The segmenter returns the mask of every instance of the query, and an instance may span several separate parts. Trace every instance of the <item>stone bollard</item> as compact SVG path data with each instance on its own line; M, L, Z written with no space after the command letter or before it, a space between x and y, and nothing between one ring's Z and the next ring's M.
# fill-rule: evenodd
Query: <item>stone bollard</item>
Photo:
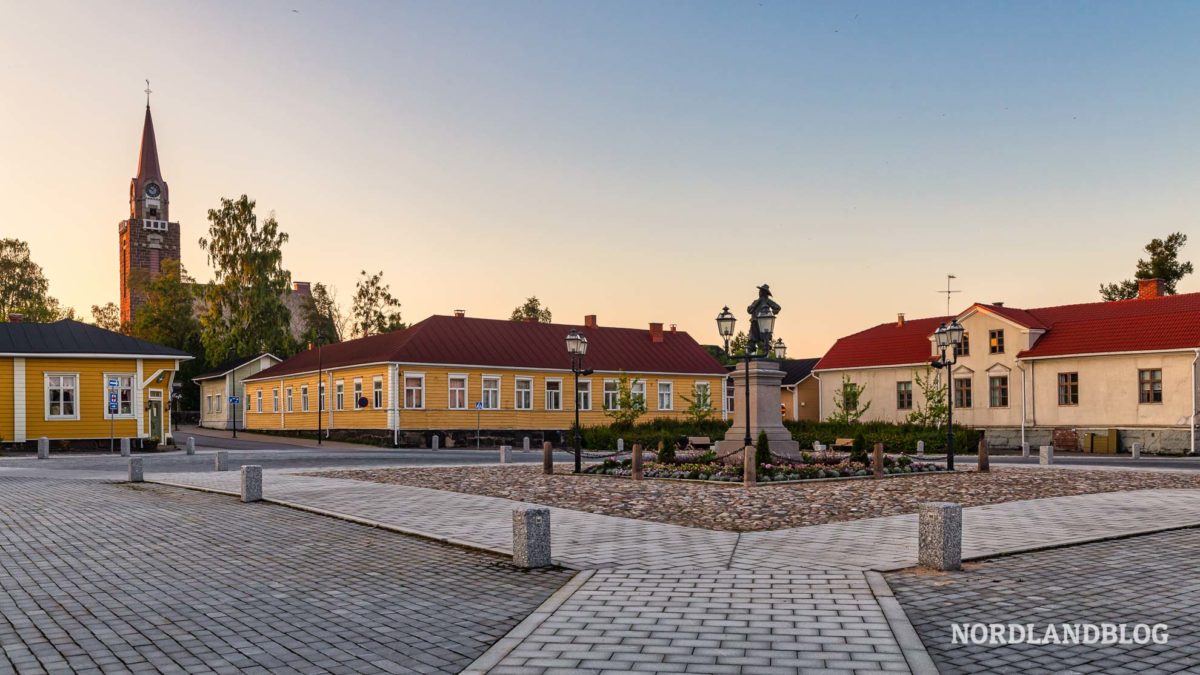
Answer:
M261 501L263 497L262 486L262 467L258 465L246 465L241 467L241 484L240 497L242 502L245 503Z
M1022 457L1026 458L1030 457L1030 444L1027 442L1023 442L1021 445L1022 453Z
M620 454L624 452L624 438L617 438L617 453Z
M527 436L523 438L523 450L528 451L531 449L531 438Z
M120 453L122 457L131 457L131 442L129 438L120 438Z
M874 445L872 457L872 469L875 478L882 478L884 475L884 445L881 443L875 443Z
M499 460L501 464L511 463L512 459L512 446L505 445L500 447L499 456Z
M438 435L434 434L431 439L431 444L432 450L440 450L440 438Z
M925 442L922 440L917 440L916 453L919 456L925 456Z
M643 476L643 470L642 445L638 443L634 443L632 451L632 471L631 478L634 480L642 480Z
M128 469L128 481L132 483L139 483L143 482L143 458L133 458L129 460Z
M981 438L979 442L978 451L978 471L982 473L985 472L990 472L989 453L989 446L986 438Z
M551 475L554 473L553 458L553 447L552 443L547 441L543 443L543 473L546 475Z
M186 444L186 455L191 456L195 455L195 441L194 437L188 437Z
M226 471L228 467L228 451L220 450L214 454L215 462L214 466L216 471Z
M1131 447L1131 453L1132 459L1140 459L1141 451L1141 443L1134 442Z
M516 566L524 568L539 568L551 565L551 545L550 510L545 507L518 507L513 510L513 526L512 539L513 561Z
M919 510L919 566L941 571L961 570L962 506L956 503L942 502L920 503Z
M1054 465L1054 447L1051 445L1045 445L1040 447L1039 463L1042 465Z
M757 482L757 472L756 449L752 446L747 446L744 450L744 487L751 487L755 486Z
M814 440L812 446L813 451L816 452L820 452L821 450L821 445L819 441Z
M49 438L43 436L38 439L37 444L37 459L49 459Z

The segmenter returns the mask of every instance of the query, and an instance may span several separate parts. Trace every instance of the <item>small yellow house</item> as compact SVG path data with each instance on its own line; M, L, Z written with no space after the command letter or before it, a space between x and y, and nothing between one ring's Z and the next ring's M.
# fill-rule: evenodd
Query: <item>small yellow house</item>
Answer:
M324 429L370 431L398 442L403 436L436 434L461 443L475 438L476 432L492 440L514 440L523 435L541 436L569 430L573 423L577 397L582 426L609 424L605 409L617 406L622 372L632 380L632 393L643 397L648 412L642 419L683 418L698 389L704 390L719 417L722 398L719 393L725 369L689 335L654 323L647 329L600 327L590 315L582 326L468 318L458 313L454 316L433 316L404 330L310 349L246 379L247 430L306 430ZM583 367L595 371L580 378L577 391L564 338L572 328L584 334L589 346Z
M224 429L245 429L245 415L248 405L245 389L245 379L281 362L279 358L269 353L264 353L253 357L243 357L231 359L217 366L213 370L195 377L191 380L199 386L200 416L200 427L214 429ZM235 407L230 400L236 396L241 404Z
M193 358L187 353L72 320L63 320L51 323L0 322L0 443L23 443L45 437L56 440L105 440L122 437L157 442L170 442L170 401L175 375L182 361Z

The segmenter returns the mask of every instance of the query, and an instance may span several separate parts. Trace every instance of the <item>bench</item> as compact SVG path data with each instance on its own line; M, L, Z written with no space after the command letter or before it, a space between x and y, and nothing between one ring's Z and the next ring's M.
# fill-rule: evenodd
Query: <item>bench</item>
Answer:
M854 439L844 438L837 438L831 447L838 448L852 448L854 444Z
M692 437L688 436L686 440L686 449L707 450L711 448L712 442L709 437Z

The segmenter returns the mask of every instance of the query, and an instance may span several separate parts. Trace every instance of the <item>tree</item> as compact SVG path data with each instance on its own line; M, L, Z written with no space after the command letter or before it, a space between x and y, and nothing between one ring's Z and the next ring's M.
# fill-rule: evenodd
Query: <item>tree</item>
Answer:
M1165 294L1172 295L1177 293L1176 286L1178 281L1194 271L1191 261L1179 262L1179 252L1187 242L1187 235L1178 231L1168 236L1165 240L1156 238L1144 247L1149 259L1138 259L1134 278L1099 286L1102 299L1108 301L1133 299L1138 297L1138 279L1162 279Z
M694 424L701 424L713 417L714 411L711 400L710 386L702 383L694 383L691 396L683 395L682 398L688 405L685 412L689 421Z
M834 412L829 416L828 421L837 423L850 424L857 423L860 419L870 408L870 402L862 403L862 396L865 391L865 386L856 384L850 380L848 375L843 375L841 394L834 398Z
M364 270L360 272L361 277L357 284L351 313L353 321L352 330L355 337L364 337L403 329L407 325L401 320L400 303L391 295L389 286L382 282L382 271L370 276Z
M214 365L235 355L246 355L267 352L283 355L293 352L294 341L290 331L290 312L282 300L290 285L290 275L282 266L282 245L288 241L288 235L281 231L273 214L260 223L254 213L256 203L243 194L237 201L222 197L219 208L208 210L209 234L199 242L214 270L214 281L206 288L204 296L207 306L201 317L202 337L209 363Z
M185 351L196 357L182 362L175 381L183 384L181 410L199 410L199 392L197 387L191 385L192 378L206 371L210 365L206 359L201 323L196 317L197 286L179 260L167 259L162 261L159 274L153 278L137 281L144 299L132 324L126 327L132 336Z
M100 328L116 332L124 332L120 316L120 309L116 304L111 301L102 306L98 305L91 305L92 323Z
M14 238L0 239L0 321L6 321L11 313L23 314L24 320L35 322L48 322L73 317L73 310L62 311L58 300L48 294L48 282L41 267L31 260L28 243Z
M324 344L340 342L345 331L347 320L336 298L336 290L331 290L322 283L318 282L312 285L310 297L305 298L300 310L306 330L301 337L301 342L307 344L320 342Z
M542 307L540 300L535 296L531 296L521 305L515 308L511 314L510 319L514 321L531 321L543 323L550 323L552 319L551 310L547 307Z
M772 457L770 449L769 438L764 430L759 432L755 446L755 457L756 465L761 468L763 465L772 463Z
M908 416L907 421L911 424L940 428L941 424L946 420L948 411L948 387L942 383L939 372L927 367L923 372L913 371L913 379L916 386L922 393L922 402L914 402L914 408Z
M735 358L744 357L748 342L748 334L744 331L739 331L730 342L729 351L731 356Z
M623 371L618 375L618 394L616 406L611 408L606 405L604 413L613 420L614 426L624 428L632 426L637 420L647 412L647 408L644 394L635 394L632 387L641 381L635 378L631 381L630 377Z

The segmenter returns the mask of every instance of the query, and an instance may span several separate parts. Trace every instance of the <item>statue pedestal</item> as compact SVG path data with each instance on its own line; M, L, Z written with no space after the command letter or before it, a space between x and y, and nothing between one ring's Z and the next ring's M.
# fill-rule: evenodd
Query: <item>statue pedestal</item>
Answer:
M780 398L782 381L785 375L771 360L750 361L749 368L750 406L746 411L746 365L744 361L739 363L731 375L734 383L734 407L732 424L724 439L716 444L717 456L723 456L743 447L747 422L749 418L751 444L756 443L760 432L766 432L772 453L796 460L800 458L799 443L793 440L790 431L783 425ZM727 463L735 463L743 461L739 453L723 459Z

